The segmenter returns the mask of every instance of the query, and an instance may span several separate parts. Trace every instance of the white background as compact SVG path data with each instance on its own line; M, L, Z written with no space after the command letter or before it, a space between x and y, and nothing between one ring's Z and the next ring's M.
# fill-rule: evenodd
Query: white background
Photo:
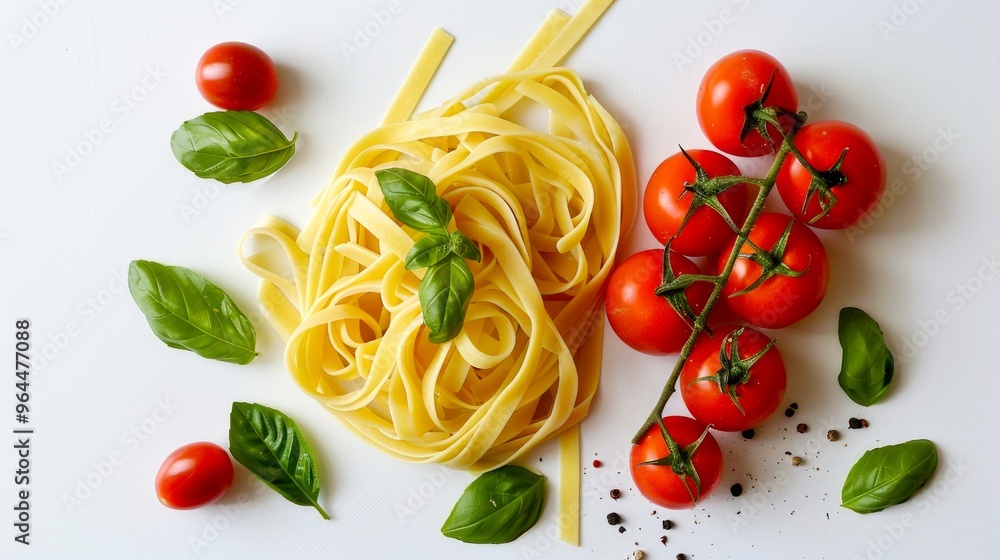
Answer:
M674 360L634 354L608 332L601 390L582 431L586 459L600 458L605 466L584 470L582 546L574 548L552 539L557 513L552 503L536 528L511 545L474 546L443 538L437 530L470 477L435 466L400 464L359 443L290 382L282 365L282 344L255 311L261 357L242 368L168 349L152 335L121 282L129 260L141 258L192 267L224 287L244 309L255 309L256 280L236 260L236 241L266 212L302 225L309 214L308 200L325 184L344 148L376 125L431 28L441 25L457 39L423 102L426 108L479 78L502 71L556 0L400 2L394 15L383 0L332 2L240 0L159 2L17 0L0 6L0 156L4 173L0 185L0 326L10 364L15 319L30 318L36 359L31 378L31 547L14 543L14 435L0 439L0 558L624 558L640 548L652 559L687 553L689 558L996 558L997 447L992 442L1000 383L995 361L1000 283L982 263L999 252L997 226L998 28L1000 9L994 2L893 1L797 3L795 10L762 0L618 1L567 61L624 126L633 146L640 184L677 145L708 147L695 121L694 98L702 73L719 56L745 47L769 51L786 65L812 118L854 121L878 140L899 191L863 232L822 234L833 266L829 293L817 313L778 334L790 376L786 401L800 404L794 419L777 414L750 440L722 434L727 466L719 493L691 511L656 512L633 488L622 458ZM285 132L301 134L296 156L276 176L254 184L224 186L195 178L170 155L168 136L181 122L212 109L198 94L192 74L204 49L225 40L243 40L265 49L277 63L282 81L278 98L266 112ZM262 402L293 415L317 450L323 475L320 499L333 518L330 522L253 484L242 467L223 503L181 513L159 505L153 491L153 475L168 452L193 440L227 443L228 413L233 400ZM931 438L939 447L941 463L929 486L904 505L864 517L838 506L845 473L865 449L915 438ZM836 385L841 355L835 332L839 308L858 305L878 319L900 364L888 400L867 410L852 404ZM9 366L0 372L0 433L14 429L14 374ZM555 445L539 448L528 461L557 481ZM640 218L624 253L654 246ZM625 535L605 523L610 510L624 516ZM674 520L667 547L660 544L660 520ZM846 430L850 416L865 416L871 428ZM791 467L786 450L804 456L804 466ZM112 127L99 138L92 132L105 118ZM840 443L825 440L829 428L841 429ZM746 492L731 498L729 486L740 481ZM625 494L616 504L606 494L612 487ZM806 435L794 432L800 420L812 427Z

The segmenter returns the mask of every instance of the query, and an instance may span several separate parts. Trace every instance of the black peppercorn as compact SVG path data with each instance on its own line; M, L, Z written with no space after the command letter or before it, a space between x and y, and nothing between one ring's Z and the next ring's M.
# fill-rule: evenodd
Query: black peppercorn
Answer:
M796 428L799 434L800 433L804 433L808 431L808 427L807 424L803 423L799 423Z
M751 428L752 429L743 430L740 434L746 439L752 439L755 435L755 430Z
M670 520L663 520L662 522L662 526L663 530L668 530L672 529L673 525L672 521Z
M852 429L860 429L862 426L861 421L857 418L853 417L849 419L849 428Z
M741 495L743 493L743 489L741 484L740 483L736 483L731 486L731 493L733 497L737 497Z
M621 522L621 518L619 514L612 512L607 515L607 520L610 525L617 525Z
M610 497L615 500L618 500L621 496L622 494L620 490L616 488L617 489L612 489L610 492Z
M619 533L623 533L626 532L626 528L623 526L619 526L618 531Z

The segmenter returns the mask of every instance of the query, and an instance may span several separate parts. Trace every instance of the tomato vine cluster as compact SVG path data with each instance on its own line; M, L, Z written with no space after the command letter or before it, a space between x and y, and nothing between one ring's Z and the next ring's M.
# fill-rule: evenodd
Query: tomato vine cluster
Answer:
M878 204L886 185L885 161L868 134L852 124L831 120L806 124L807 115L798 111L798 96L790 76L782 64L766 53L750 50L731 53L714 64L704 76L697 97L697 114L702 130L715 148L735 157L773 159L765 177L745 176L728 156L709 150L683 150L665 159L651 175L643 197L643 212L649 229L664 248L638 252L622 262L609 280L606 303L608 322L623 341L638 351L656 355L679 353L679 357L657 403L633 441L631 472L638 489L652 502L665 507L688 507L711 494L721 478L722 453L710 430L740 431L759 425L781 405L788 377L775 341L759 329L778 329L797 323L818 307L826 293L830 270L824 245L811 228L840 229L856 224ZM692 417L662 417L664 406L679 384L681 395ZM763 212L766 199L775 187L790 214Z

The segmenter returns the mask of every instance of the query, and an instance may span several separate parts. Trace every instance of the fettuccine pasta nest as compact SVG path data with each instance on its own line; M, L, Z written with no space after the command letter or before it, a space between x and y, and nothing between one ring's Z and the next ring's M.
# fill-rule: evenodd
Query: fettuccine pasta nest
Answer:
M619 125L585 89L579 76L565 67L523 70L480 81L437 108L400 122L390 122L361 137L344 155L330 184L313 200L314 214L302 231L272 217L247 234L265 245L263 251L243 258L247 267L263 279L260 296L270 319L287 341L286 364L295 382L361 439L393 457L412 462L436 462L460 469L487 470L507 463L585 418L597 388L600 368L602 294L624 228L630 223L634 173L629 147ZM453 209L456 226L482 248L482 262L469 262L476 282L462 331L455 339L439 344L429 342L417 293L423 270L406 271L403 259L420 234L396 222L384 201L373 171L399 166L428 176ZM535 106L550 115L550 131L537 131L518 121Z

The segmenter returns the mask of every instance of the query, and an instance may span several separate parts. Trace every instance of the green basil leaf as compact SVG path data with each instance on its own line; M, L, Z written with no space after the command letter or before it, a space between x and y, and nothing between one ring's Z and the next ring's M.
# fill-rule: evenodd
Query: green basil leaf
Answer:
M472 297L474 286L474 278L469 267L463 258L452 253L447 258L429 267L419 286L418 295L422 307L424 322L430 331L429 340L436 343L441 343L456 337L461 330L466 312Z
M845 307L840 312L838 329L840 342L843 350L842 367L838 379L840 385L846 394L855 402L863 406L868 406L882 400L888 392L894 373L894 360L885 343L883 334L877 322L862 310L851 307Z
M171 136L171 148L176 159L199 177L214 179L223 183L241 182L246 183L268 176L282 167L294 155L297 132L290 141L274 124L260 114L250 111L223 111L208 113L183 123Z
M153 333L170 347L189 350L203 357L238 364L246 364L259 354L255 351L256 336L254 326L224 291L198 274L184 267L163 265L155 262L136 260L129 263L128 286L133 299L146 318Z
M427 176L401 168L391 168L374 172L385 200L396 219L415 230L436 235L448 236L447 228L453 214L448 202L437 195L436 186Z
M484 544L498 544L512 542L536 524L544 509L547 489L545 477L522 467L507 465L481 475L467 487L445 522L441 530L445 536L469 543Z
M464 258L478 262L481 260L481 253L479 249L473 241L465 235L459 231L455 231L450 234L449 243L450 251Z
M928 481L935 471L938 461L937 447L929 440L920 439L899 444L887 446L867 451L851 469L842 489L842 506L862 514L880 511L884 508L904 502Z
M331 519L318 502L320 485L316 462L308 444L294 421L280 411L254 403L234 402L231 411L229 437L231 455L263 482L294 504L315 507L324 519Z
M407 254L404 262L406 270L412 270L429 267L447 258L450 252L448 237L437 235L427 235L417 241Z

